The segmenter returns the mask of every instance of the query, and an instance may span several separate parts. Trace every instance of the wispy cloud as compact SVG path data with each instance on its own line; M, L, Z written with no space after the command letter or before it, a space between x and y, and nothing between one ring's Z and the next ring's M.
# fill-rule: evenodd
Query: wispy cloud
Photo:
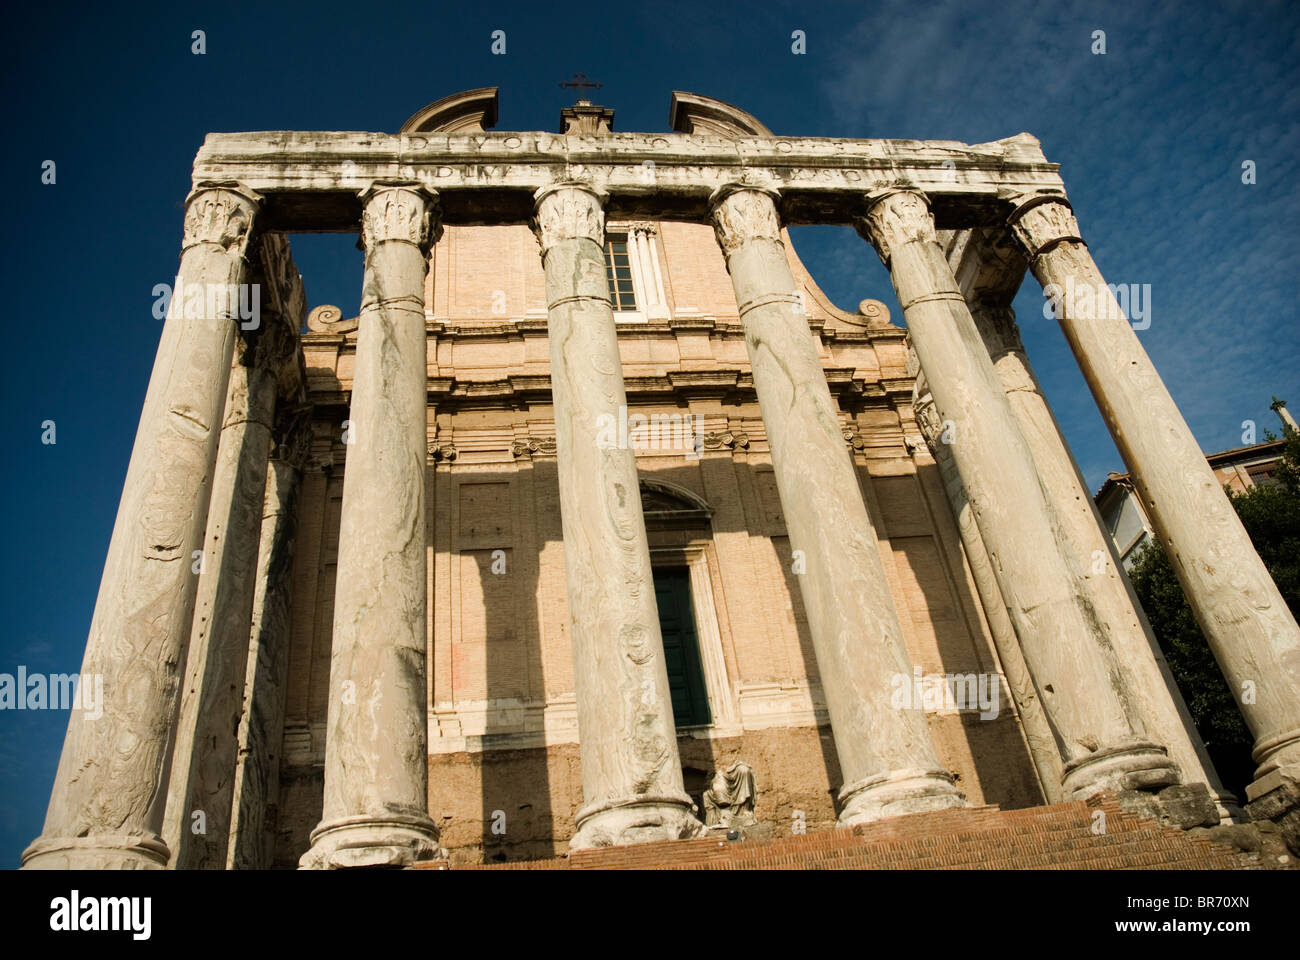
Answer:
M956 139L979 143L1027 130L1039 137L1049 158L1059 162L1084 233L1108 282L1151 284L1154 310L1142 340L1203 447L1214 450L1239 444L1242 419L1272 425L1268 402L1273 393L1299 401L1297 307L1300 252L1293 235L1300 201L1300 88L1296 74L1300 45L1294 8L1280 3L1242 4L1191 12L1181 4L1043 4L1012 0L997 7L950 2L926 4L886 1L847 23L832 44L822 88L830 125L842 135ZM1026 292L1018 301L1026 345L1091 485L1099 484L1108 469L1123 468L1059 333L1037 313L1042 301ZM815 243L807 256L810 268L841 304L868 294L893 302L887 285L871 293L860 289L861 271L849 273L852 289L834 278L846 260ZM1242 162L1255 163L1257 184L1242 184ZM1106 54L1093 54L1095 30L1105 31Z

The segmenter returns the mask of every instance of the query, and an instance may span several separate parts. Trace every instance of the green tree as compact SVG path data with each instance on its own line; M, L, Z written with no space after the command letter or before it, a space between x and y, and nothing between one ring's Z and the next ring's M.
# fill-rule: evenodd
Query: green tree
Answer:
M1172 566L1160 545L1153 541L1144 548L1129 576L1207 749L1226 785L1244 799L1244 786L1251 780L1254 766L1250 758L1252 739L1235 699L1193 615ZM1300 433L1286 426L1282 438L1286 443L1271 483L1254 487L1242 494L1226 491L1255 547L1270 572L1292 613L1300 617ZM1266 431L1267 440L1278 439Z

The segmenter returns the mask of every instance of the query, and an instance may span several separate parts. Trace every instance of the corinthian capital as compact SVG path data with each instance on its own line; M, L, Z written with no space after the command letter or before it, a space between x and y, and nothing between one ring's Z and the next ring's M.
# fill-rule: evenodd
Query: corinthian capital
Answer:
M856 224L858 232L874 246L884 264L889 265L893 251L904 244L917 240L936 242L935 230L927 199L924 194L911 190L896 190L886 193L872 201L865 215Z
M978 330L990 355L995 361L1008 352L1025 352L1014 311L1009 305L986 305L977 303L971 305L971 311Z
M930 452L938 457L945 453L939 447L951 442L951 424L943 421L924 375L918 372L914 385L912 399L914 416L921 435Z
M1043 195L1030 198L1018 204L1008 221L1014 234L1023 246L1032 260L1058 244L1069 241L1083 243L1077 223L1068 200L1063 196Z
M363 209L361 238L364 248L368 250L385 241L400 241L414 244L424 251L442 235L438 195L419 183L402 181L375 181L360 193Z
M544 254L559 241L575 239L588 239L603 247L605 242L605 219L603 207L605 194L589 184L572 181L564 181L544 186L535 193L535 213L532 226Z
M182 249L186 249L199 244L216 244L230 254L244 257L253 229L254 217L263 197L235 181L218 182L206 181L196 185L187 198Z
M755 239L781 240L781 226L775 203L780 194L771 189L745 184L727 184L717 189L709 199L716 237L726 256Z

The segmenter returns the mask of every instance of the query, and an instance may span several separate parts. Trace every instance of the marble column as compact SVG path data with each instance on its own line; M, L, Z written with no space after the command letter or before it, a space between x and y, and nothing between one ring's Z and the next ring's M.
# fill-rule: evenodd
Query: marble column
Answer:
M440 231L436 197L417 184L378 181L363 192L362 240L365 262L340 525L327 728L322 821L311 834L311 848L299 861L304 868L403 867L438 856L437 829L428 815L425 486L427 377L424 289L429 247Z
M1180 773L1163 746L1153 743L1126 697L1106 626L1081 588L1079 572L1058 547L1051 514L1030 452L936 236L925 196L906 190L885 191L873 199L859 229L876 248L890 272L913 346L931 391L940 421L950 426L953 454L1025 655L1064 754L1063 793L1077 799L1103 792L1160 788L1180 782Z
M267 815L278 803L278 772L281 756L291 625L291 585L298 501L302 474L309 452L310 434L308 422L295 416L283 440L269 462L258 551L257 584L253 603L243 713L240 720L227 863L229 869L268 869L272 864L273 845L266 834Z
M161 838L169 772L169 754L180 685L179 671L190 635L198 578L196 551L201 551L227 385L238 330L239 286L245 282L248 247L260 197L236 183L199 183L187 200L181 261L137 431L81 669L84 678L103 677L103 715L81 709L72 711L42 835L23 852L24 868L162 868L171 854Z
M713 223L733 284L791 546L804 563L798 577L844 782L839 792L840 823L845 826L895 815L963 805L964 799L937 758L923 709L893 707L893 693L912 677L912 667L885 574L877 540L850 457L846 453L841 426L787 258L772 190L731 184L716 191L711 199Z
M944 491L956 523L1002 669L1018 709L1027 744L1047 803L1062 802L1063 762L1061 752L1034 683L997 581L992 562L979 532L949 444L943 442L943 425L934 408L934 402L923 374L918 373L914 389L913 406L917 423L936 464Z
M237 748L234 735L242 712L251 615L257 583L258 546L280 364L297 331L287 331L278 317L262 316L259 330L242 343L230 375L205 537L206 542L184 675L185 679L176 733L163 837L172 851L171 866L176 869L225 869Z
M1233 691L1255 739L1256 780L1246 791L1252 803L1272 794L1265 807L1281 805L1269 818L1289 816L1294 843L1296 810L1300 805L1300 629L1171 397L1087 249L1066 198L1048 195L1030 198L1017 207L1009 222L1029 257L1031 270L1055 303L1057 317L1201 627Z
M1027 357L1011 305L1028 265L1008 231L976 231L954 237L949 259L1031 454L1045 495L1058 524L1058 542L1073 557L1082 577L1081 585L1109 630L1128 694L1157 742L1165 745L1187 781L1207 785L1222 816L1241 815L1236 800L1219 779L1108 536L1103 531L1102 520Z
M545 273L559 483L584 800L570 848L577 849L691 837L703 831L683 784L634 452L600 438L627 413L621 362L605 272L603 196L587 184L565 182L537 191L535 222Z

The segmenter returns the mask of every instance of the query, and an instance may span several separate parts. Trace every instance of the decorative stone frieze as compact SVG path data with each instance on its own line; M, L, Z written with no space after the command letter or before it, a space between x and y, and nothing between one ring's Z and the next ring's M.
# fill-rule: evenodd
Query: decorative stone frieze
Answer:
M741 431L727 431L720 433L709 433L701 436L701 449L706 450L716 450L725 449L732 450L749 448L750 440L747 434Z
M530 438L523 440L518 440L513 443L511 449L512 456L516 458L527 458L537 454L549 457L556 456L556 438Z

